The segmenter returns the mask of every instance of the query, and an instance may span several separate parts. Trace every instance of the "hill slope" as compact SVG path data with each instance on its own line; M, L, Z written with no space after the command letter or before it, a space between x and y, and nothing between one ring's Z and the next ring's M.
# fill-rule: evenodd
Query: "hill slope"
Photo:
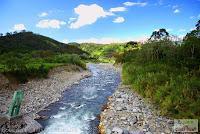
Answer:
M0 53L3 53L11 51L24 51L43 50L51 50L57 52L73 53L77 54L81 54L86 53L83 51L75 46L65 44L57 41L48 37L43 36L41 35L35 34L31 32L20 32L22 33L18 33L10 35L0 37Z
M9 33L5 36L0 36L0 72L9 77L16 78L20 82L25 83L29 78L42 77L47 77L49 70L59 66L76 65L86 69L86 65L83 58L87 57L87 53L76 46L65 44L44 36L35 34L31 32L19 32L21 33L9 34Z

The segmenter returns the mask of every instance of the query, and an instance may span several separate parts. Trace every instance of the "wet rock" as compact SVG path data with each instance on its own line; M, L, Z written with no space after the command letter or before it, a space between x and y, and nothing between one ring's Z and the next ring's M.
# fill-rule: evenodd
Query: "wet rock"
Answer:
M124 117L119 118L122 120L126 120L128 118Z
M112 134L123 134L123 129L122 129L118 127L114 127L112 130Z
M122 107L121 106L117 106L119 107L116 107L117 112L118 111L122 111Z
M151 134L163 132L168 133L172 133L172 128L173 124L172 120L159 116L158 112L153 112L155 111L153 105L143 99L136 93L132 90L130 90L128 86L125 86L121 84L116 91L110 98L108 104L108 109L105 110L101 113L102 117L100 121L105 128L105 130L110 129L107 127L112 126L120 126L120 128L116 128L114 129L119 130L120 134L123 130L124 133L131 134L142 134L144 133Z
M132 125L136 124L138 120L136 116L135 116L131 119L130 124Z

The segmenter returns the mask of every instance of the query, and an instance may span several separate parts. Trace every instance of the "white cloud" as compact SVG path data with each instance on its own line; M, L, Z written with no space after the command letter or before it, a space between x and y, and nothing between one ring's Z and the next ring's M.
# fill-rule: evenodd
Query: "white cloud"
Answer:
M98 38L100 39L96 38L91 38L87 39L80 39L75 42L82 43L90 43L105 44L116 43L127 42L125 40L121 40L116 38Z
M46 19L47 20L40 20L36 25L36 27L43 28L50 28L59 29L61 26L66 24L66 22L54 19L50 20Z
M63 39L61 42L66 44L69 43L68 39Z
M126 6L142 6L142 7L147 5L147 3L145 2L124 2L123 4Z
M194 16L190 16L190 19L194 19L196 17Z
M176 9L180 6L177 5L175 5L171 7L173 8L171 9Z
M13 28L14 31L19 31L27 29L26 28L24 24L15 24Z
M118 17L114 19L113 22L116 23L122 23L126 20L122 17Z
M100 38L96 38L80 39L75 41L75 42L80 43L91 43L104 44L119 43L124 43L129 41L133 41L144 42L148 40L148 36L140 36L136 37L128 37L123 39L115 38L110 37L110 38L108 37L104 38L106 37Z
M195 27L194 27L189 30L192 31L196 29Z
M77 19L72 17L70 19L69 17L68 24L69 24L75 21Z
M47 12L43 12L38 15L40 17L44 17L48 15L48 13Z
M199 19L200 18L200 14L196 15L198 16L190 16L190 19Z
M79 28L83 26L92 24L96 22L99 18L104 18L108 16L114 15L113 13L107 12L100 6L96 4L88 5L84 5L82 4L80 5L74 9L75 13L79 16L77 17L75 22L70 23L70 28L75 29Z
M181 11L179 9L175 9L174 12L175 13L179 13Z
M108 11L113 12L121 12L126 11L126 8L124 7L116 7L114 8L110 8L110 10Z

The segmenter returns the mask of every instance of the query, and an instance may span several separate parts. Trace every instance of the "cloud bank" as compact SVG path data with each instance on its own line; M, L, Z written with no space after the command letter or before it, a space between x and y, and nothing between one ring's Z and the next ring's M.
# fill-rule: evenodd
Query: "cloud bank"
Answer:
M96 22L98 19L113 15L112 13L106 11L100 6L96 4L88 5L80 4L82 5L80 5L74 9L74 11L78 16L75 20L77 21L72 21L70 24L70 28L73 29L77 29L81 27L86 25L90 25Z
M36 27L43 28L48 28L59 29L61 26L66 24L66 22L54 19L50 20L46 19L44 20L40 20L36 25Z
M15 24L13 28L14 31L19 31L27 29L26 28L24 24Z

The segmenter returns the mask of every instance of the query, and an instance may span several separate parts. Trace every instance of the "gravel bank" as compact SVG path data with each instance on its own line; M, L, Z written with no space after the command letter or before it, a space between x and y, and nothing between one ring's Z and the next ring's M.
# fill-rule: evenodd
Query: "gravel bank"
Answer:
M149 103L143 99L136 93L132 91L131 90L128 86L125 86L121 84L116 91L110 98L109 96L109 101L105 107L104 111L101 113L100 118L100 123L99 127L100 131L101 134L150 134L165 134L172 133L172 131L173 121L167 118L158 115L158 112L154 110L153 106Z
M41 110L43 109L51 103L52 103L58 100L61 96L63 91L68 87L82 79L91 75L89 71L83 70L80 68L76 66L62 66L64 67L59 67L55 69L54 69L49 73L49 77L46 79L37 79L31 80L27 83L22 85L19 85L18 89L24 90L25 96L22 107L21 108L21 113L23 114L27 114L27 113L34 118L36 117L36 113ZM10 90L5 88L4 89L0 89L0 113L5 113L8 108L14 92L14 90Z

